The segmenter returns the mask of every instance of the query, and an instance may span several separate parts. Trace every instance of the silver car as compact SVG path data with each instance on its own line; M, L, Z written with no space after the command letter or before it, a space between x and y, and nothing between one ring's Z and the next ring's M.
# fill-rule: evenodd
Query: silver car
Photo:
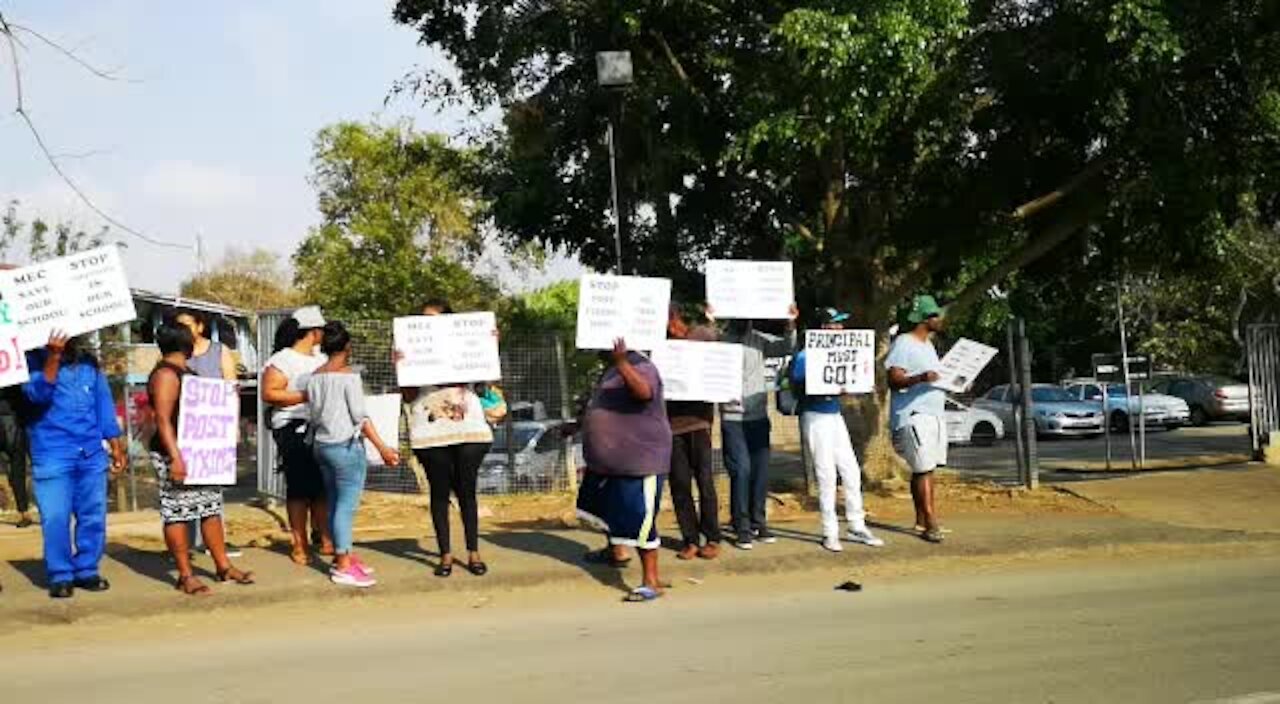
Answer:
M1124 383L1106 383L1106 411L1109 415L1112 429L1119 432L1127 432L1131 421L1135 422L1140 413L1145 417L1145 427L1172 429L1187 425L1190 421L1190 411L1186 402L1179 398L1154 391L1141 394L1135 383L1127 395ZM1066 386L1067 391L1076 399L1090 402L1101 410L1103 403L1103 385L1096 382L1081 382Z
M1032 411L1037 434L1047 436L1097 436L1104 432L1102 411L1096 405L1075 399L1063 388L1047 384L1033 384L1032 389ZM1008 427L1015 427L1015 408L1021 404L1019 389L1006 385L1001 385L993 388L985 395L975 401L974 406L994 413Z
M581 444L564 437L559 432L561 421L554 420L518 421L497 426L494 430L494 442L482 462L479 472L477 491L483 494L505 494L514 492L545 491L555 487L564 474L564 452L567 443L571 443L567 448L573 455L578 467L583 465ZM508 428L512 431L509 441Z
M1180 398L1186 402L1190 409L1190 423L1201 426L1213 420L1229 419L1246 422L1250 421L1250 398L1248 385L1226 377L1208 375L1192 377L1177 377L1163 380L1152 388L1156 391Z

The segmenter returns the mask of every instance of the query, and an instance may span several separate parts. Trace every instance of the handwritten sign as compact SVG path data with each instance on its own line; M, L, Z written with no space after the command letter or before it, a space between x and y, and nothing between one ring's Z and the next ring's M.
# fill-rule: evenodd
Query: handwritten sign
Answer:
M45 346L53 330L60 330L70 337L134 320L137 316L118 249L112 245L16 269L0 271L0 296L12 306L12 314L20 328L19 343L25 351Z
M651 359L662 377L665 399L675 401L700 401L723 403L741 400L743 393L743 348L739 344L677 340L667 340L652 351Z
M399 432L402 402L401 394L387 394L367 397L365 401L366 411L379 436L388 447L395 449L399 447ZM367 460L371 466L383 466L383 461L379 453L370 441L365 438L364 443Z
M447 315L403 317L394 319L393 326L395 348L401 355L396 365L397 381L401 387L417 387L437 384L494 381L502 377L495 315L491 312Z
M874 389L875 333L871 330L807 330L806 334L805 363L805 395L827 395L871 393Z
M709 260L706 269L706 297L717 318L728 319L789 319L791 307L795 301L792 262L786 261Z
M623 338L631 350L652 350L665 341L671 290L670 279L588 274L582 277L580 283L576 346L580 349L597 350L613 349L615 339Z
M24 352L20 344L20 330L12 316L10 307L7 301L0 301L0 388L23 384L29 380L29 371L27 366Z
M236 481L236 456L239 413L239 399L234 382L218 379L198 377L192 374L183 377L180 401L180 413L177 431L179 449L187 469L186 485L234 485Z
M933 386L956 393L962 393L968 389L980 373L997 354L997 349L966 338L963 338L956 342L941 361L940 378Z

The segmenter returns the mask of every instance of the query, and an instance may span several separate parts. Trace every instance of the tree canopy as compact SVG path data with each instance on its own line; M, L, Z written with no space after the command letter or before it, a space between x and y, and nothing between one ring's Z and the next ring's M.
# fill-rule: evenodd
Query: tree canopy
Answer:
M104 227L95 233L90 233L68 222L59 221L52 224L38 216L29 222L22 221L18 201L10 201L0 217L0 260L7 262L13 255L34 262L65 256L77 252L101 246L107 240L109 229Z
M213 302L251 312L255 311L293 307L300 303L300 294L291 284L288 272L277 254L265 249L245 251L230 248L218 263L206 271L194 274L180 285L180 296Z

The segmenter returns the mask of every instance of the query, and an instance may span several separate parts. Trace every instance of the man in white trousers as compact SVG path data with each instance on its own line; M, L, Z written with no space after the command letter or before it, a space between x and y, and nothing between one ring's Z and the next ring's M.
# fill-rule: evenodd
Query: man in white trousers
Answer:
M848 540L873 547L881 547L885 542L874 535L867 526L861 487L861 472L841 409L841 396L807 396L804 391L806 351L802 350L795 356L790 372L792 384L800 401L800 423L803 441L812 460L817 481L824 536L823 547L832 552L842 552L836 508L837 476L843 484L845 497L845 517L849 524ZM851 315L829 307L820 313L821 328L825 330L841 330Z
M944 311L931 295L915 296L907 317L910 328L895 338L885 362L889 384L892 390L891 421L895 446L912 470L911 487L916 516L916 530L923 539L932 543L942 543L944 531L938 523L935 507L932 478L935 469L947 463L948 437L945 416L945 392L932 384L938 380L941 363L931 339L944 325Z

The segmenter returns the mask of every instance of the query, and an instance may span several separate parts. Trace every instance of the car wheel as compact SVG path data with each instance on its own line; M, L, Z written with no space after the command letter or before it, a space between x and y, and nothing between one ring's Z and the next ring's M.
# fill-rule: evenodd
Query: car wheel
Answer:
M1111 416L1111 427L1114 432L1127 432L1129 427L1129 420L1127 414L1121 411L1114 411Z
M1207 413L1202 406L1192 406L1190 414L1190 420L1192 424L1198 427L1208 426L1209 418Z
M971 431L970 440L971 444L982 447L990 447L995 443L996 437L996 432L995 427L989 422L983 421L976 424Z

